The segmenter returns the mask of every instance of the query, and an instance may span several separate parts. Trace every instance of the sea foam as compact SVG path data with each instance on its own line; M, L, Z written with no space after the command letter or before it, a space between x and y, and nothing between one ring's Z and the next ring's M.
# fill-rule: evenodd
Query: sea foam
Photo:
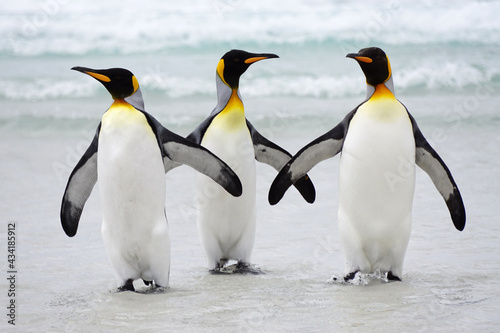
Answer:
M82 4L58 0L42 0L19 3L0 13L0 34L7 37L0 41L0 54L27 56L50 54L84 55L92 53L115 54L147 53L160 51L175 47L199 47L227 43L267 45L272 44L330 43L347 45L387 44L392 45L438 43L474 43L499 45L500 22L496 17L500 10L500 2L460 1L435 3L407 1L390 1L383 4L366 0L353 3L338 1L317 0L311 3L298 0L271 2L263 0L247 1L236 0L232 1L216 0L209 2L191 0L176 4L160 1L152 1L147 4L132 2L123 3L117 0L107 2L93 1Z

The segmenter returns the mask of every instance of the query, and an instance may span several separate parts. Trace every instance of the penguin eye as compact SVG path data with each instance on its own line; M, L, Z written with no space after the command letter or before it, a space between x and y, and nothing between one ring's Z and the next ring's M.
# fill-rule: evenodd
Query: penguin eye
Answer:
M235 58L234 57L233 62L237 63L240 62L240 58Z

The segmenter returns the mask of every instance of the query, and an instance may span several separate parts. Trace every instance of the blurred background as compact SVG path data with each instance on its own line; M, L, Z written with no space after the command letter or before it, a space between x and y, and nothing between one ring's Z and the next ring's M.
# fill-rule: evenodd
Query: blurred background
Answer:
M253 66L242 78L241 91L244 102L252 103L247 116L252 119L283 111L284 116L303 117L317 115L339 117L356 105L342 100L353 97L356 102L364 95L364 78L356 63L344 58L346 54L372 45L384 48L391 61L398 98L448 96L451 103L440 107L452 109L446 113L451 120L457 111L453 109L454 97L474 95L476 87L486 86L489 93L499 92L500 68L496 62L500 53L500 24L496 18L500 10L499 1L362 1L294 0L288 1L242 0L182 1L89 1L78 3L62 0L27 0L4 4L0 12L0 57L2 69L0 73L0 101L4 107L0 111L0 127L7 128L30 124L39 129L57 124L57 130L72 128L72 120L97 119L105 109L104 100L109 100L107 92L96 82L68 70L76 65L94 68L126 67L139 78L148 111L172 126L188 124L190 128L215 106L215 66L224 53L233 48L257 52L274 52L281 58ZM94 107L88 107L89 103L99 103Z

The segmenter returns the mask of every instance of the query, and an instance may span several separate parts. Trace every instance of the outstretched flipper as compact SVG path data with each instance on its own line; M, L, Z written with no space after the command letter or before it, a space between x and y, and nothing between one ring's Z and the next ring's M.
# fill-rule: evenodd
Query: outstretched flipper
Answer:
M331 130L313 141L300 150L281 170L271 185L269 193L268 200L271 205L277 204L281 199L289 187L302 177L303 177L317 164L326 159L333 157L341 151L350 121L356 111L352 111L335 127Z
M416 164L428 174L437 189L444 199L448 208L453 222L457 230L461 231L465 228L466 220L466 214L465 209L461 195L449 169L434 149L429 144L421 132L414 118L408 112L413 127L416 149Z
M155 131L160 145L163 149L165 155L164 158L165 172L176 165L171 162L185 164L206 175L223 187L227 192L236 197L242 195L242 185L238 177L230 167L207 149L172 132L167 129L152 116L144 112L149 124Z
M73 237L77 231L80 217L84 206L91 193L94 186L97 181L97 161L98 139L100 128L99 124L93 140L88 148L73 170L69 178L62 201L60 216L63 229L68 236Z
M279 172L292 157L287 151L262 136L253 126L248 120L246 120L247 126L250 132L252 138L256 160L262 163L265 163L271 166ZM315 199L315 189L313 184L307 174L300 178L293 184L301 194L304 199L309 203L313 203Z

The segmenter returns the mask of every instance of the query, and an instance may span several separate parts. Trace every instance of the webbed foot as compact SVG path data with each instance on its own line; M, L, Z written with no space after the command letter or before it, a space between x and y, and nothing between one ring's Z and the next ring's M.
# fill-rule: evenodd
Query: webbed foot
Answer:
M135 291L134 284L133 286L133 281L132 279L128 279L123 286L122 286L117 289L118 292L129 291Z
M402 281L401 278L395 275L390 271L387 274L387 279L390 281L400 281L400 282Z

